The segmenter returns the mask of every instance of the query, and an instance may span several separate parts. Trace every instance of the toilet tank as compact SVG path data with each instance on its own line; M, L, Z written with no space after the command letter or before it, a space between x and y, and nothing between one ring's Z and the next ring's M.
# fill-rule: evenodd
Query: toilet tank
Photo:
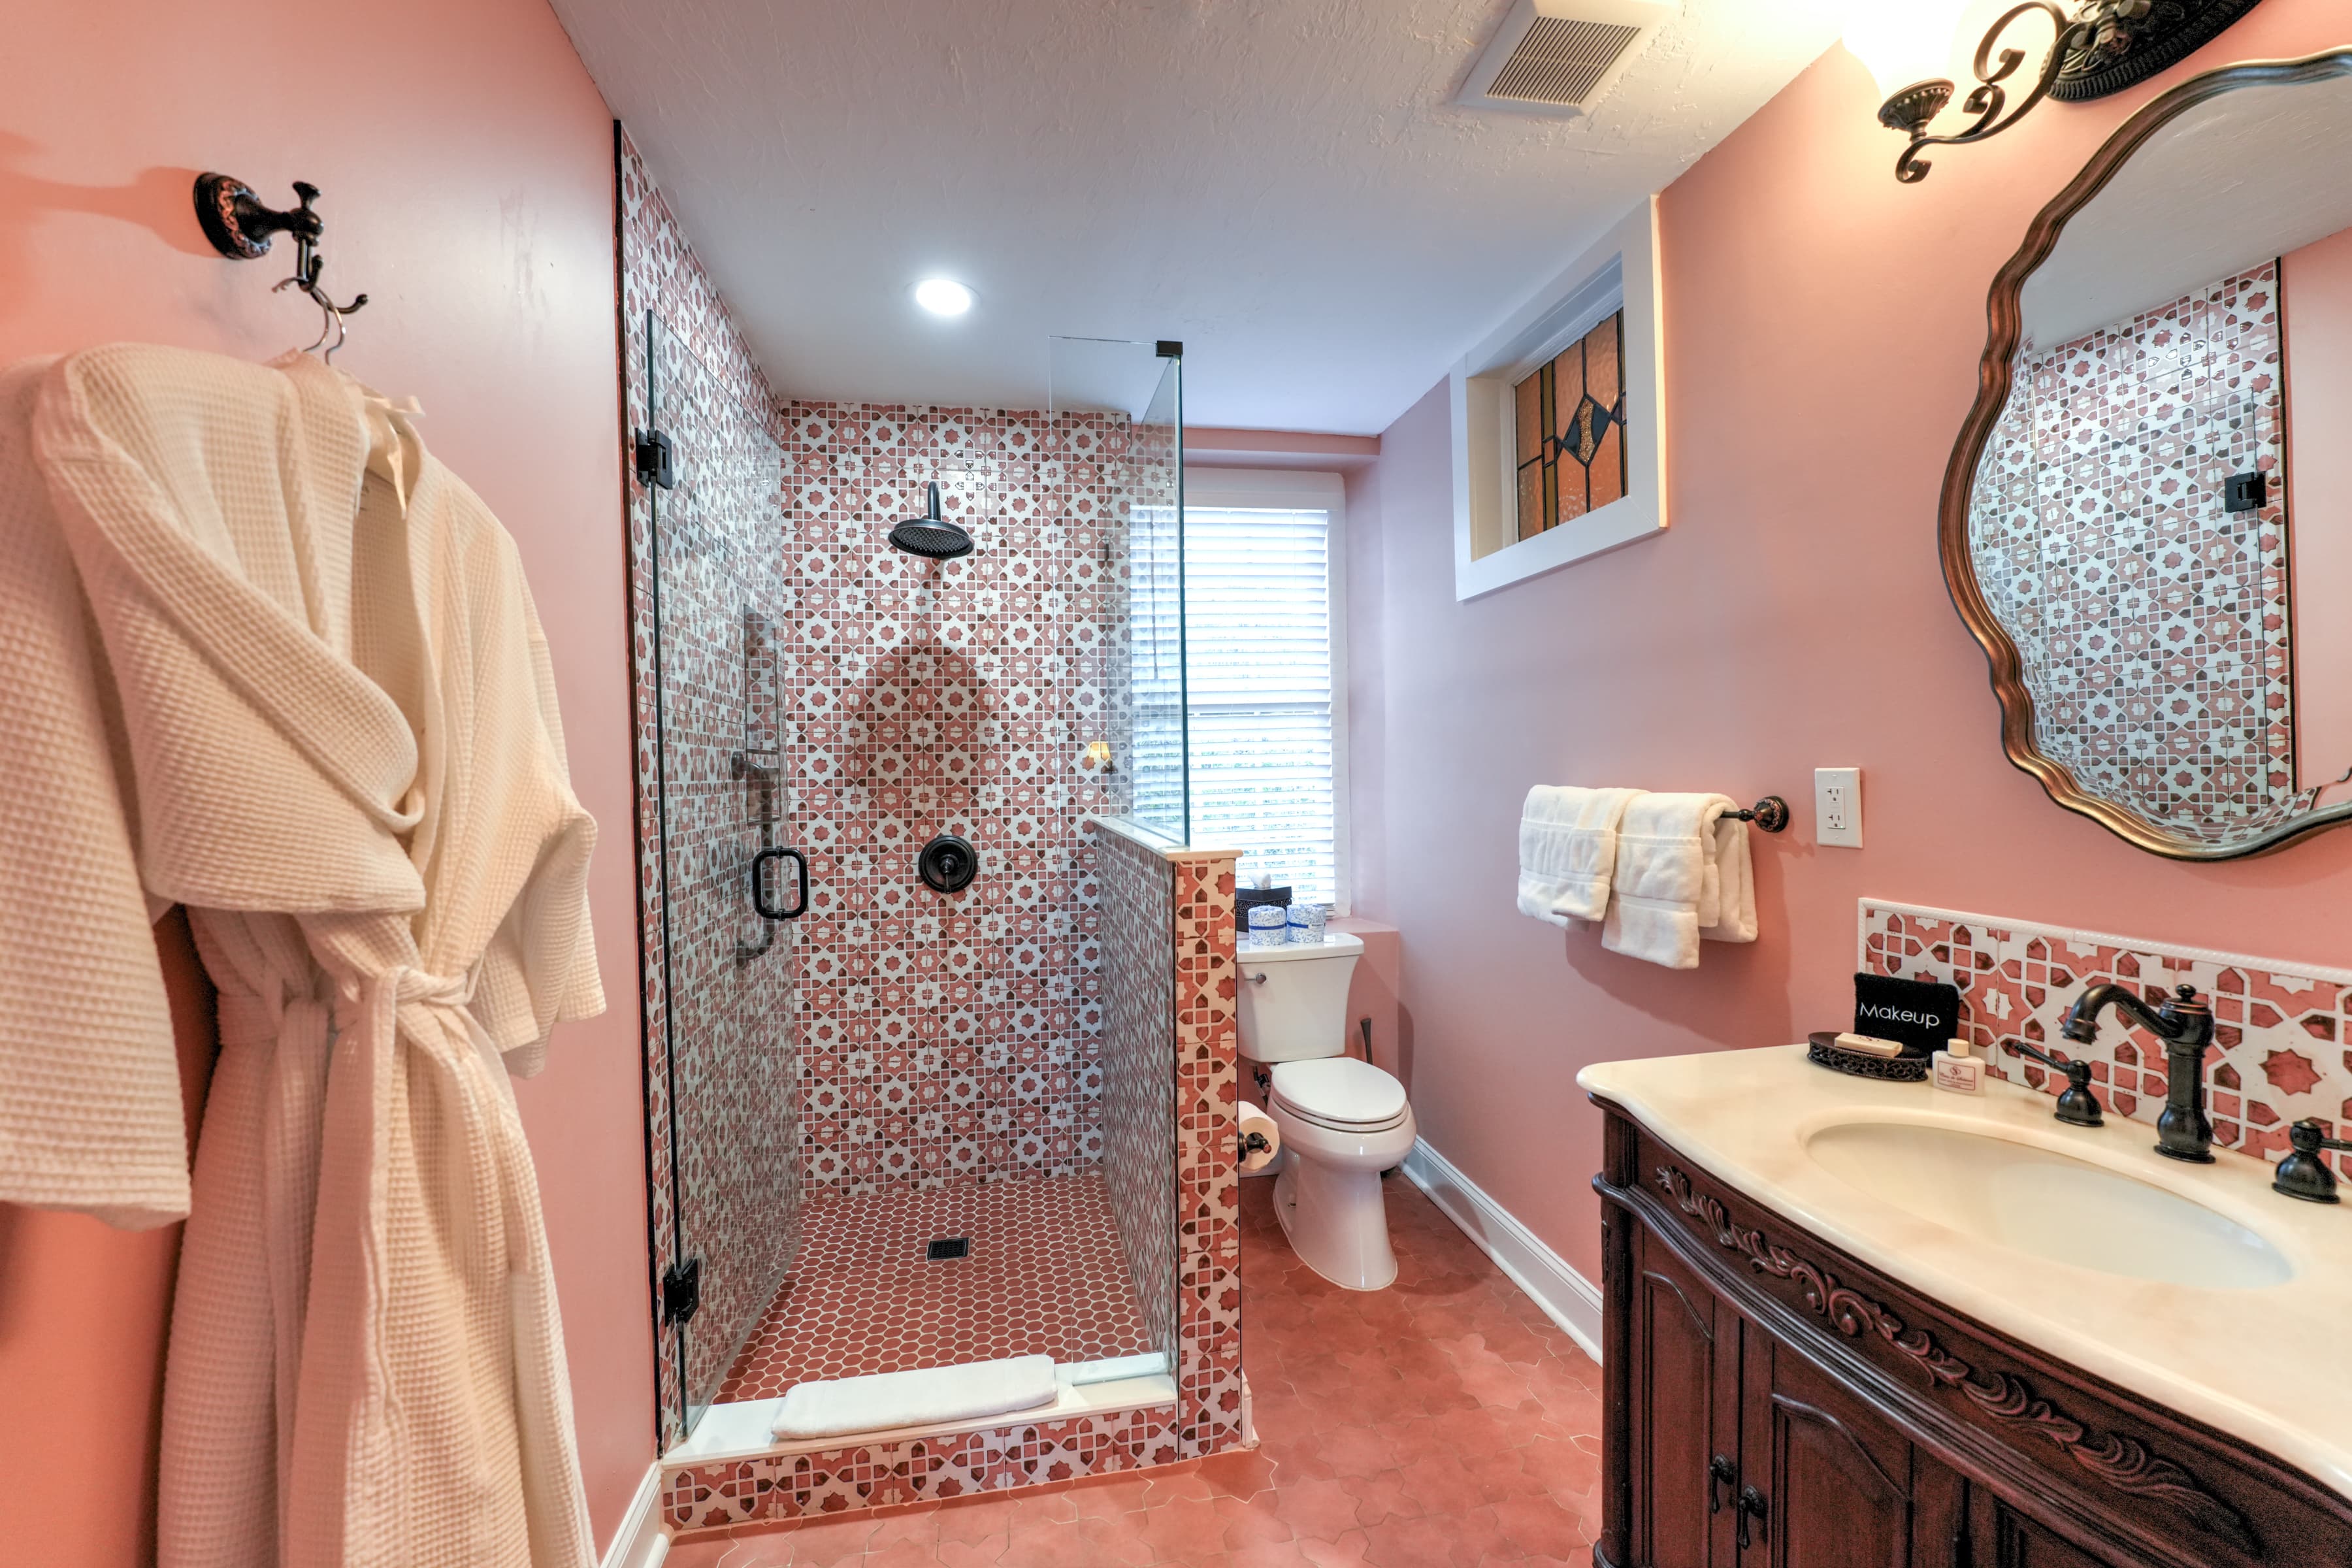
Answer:
M1236 951L1240 1055L1265 1063L1341 1056L1347 1049L1346 1004L1353 970L1365 947L1360 938L1343 933L1327 933L1321 942L1258 946L1244 943Z

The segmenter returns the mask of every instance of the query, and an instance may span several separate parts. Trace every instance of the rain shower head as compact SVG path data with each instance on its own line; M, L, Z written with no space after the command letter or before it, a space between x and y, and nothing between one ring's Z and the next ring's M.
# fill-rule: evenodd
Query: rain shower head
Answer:
M966 555L974 549L974 542L961 527L942 518L939 485L934 481L928 485L928 508L926 515L902 520L890 531L889 542L902 552L930 560L943 561Z

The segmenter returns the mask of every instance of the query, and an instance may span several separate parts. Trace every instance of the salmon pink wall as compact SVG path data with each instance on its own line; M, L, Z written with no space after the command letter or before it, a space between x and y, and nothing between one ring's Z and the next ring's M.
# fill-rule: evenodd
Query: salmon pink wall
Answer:
M1467 605L1454 602L1447 404L1442 384L1385 432L1378 462L1350 483L1351 784L1360 910L1403 930L1400 1032L1423 1136L1589 1278L1598 1280L1599 1117L1573 1086L1576 1068L1593 1060L1783 1043L1850 1017L1858 896L1866 894L2323 963L2352 963L2352 832L2336 832L2254 860L2194 868L2143 854L2057 807L2002 758L1984 660L1949 605L1937 563L1937 490L1977 382L1989 281L2038 209L2132 108L2190 69L2352 42L2331 0L2271 0L2179 72L2118 99L2083 107L2049 103L1998 142L1941 152L1924 184L1900 186L1868 73L1835 47L1665 192L1663 209L1671 531ZM1761 940L1750 948L1708 945L1698 972L1672 973L1516 914L1513 899L1517 810L1537 782L1785 795L1799 807L1789 835L1756 841ZM1812 842L1811 770L1861 766L1866 848L1820 848Z
M266 358L313 340L318 313L297 296L269 294L287 257L232 264L208 250L193 218L189 184L199 169L222 169L283 205L295 177L320 186L329 289L371 295L337 363L388 393L421 398L427 442L486 498L517 538L551 644L576 789L603 831L590 889L609 1012L559 1032L548 1071L519 1090L536 1149L566 1328L590 1500L600 1536L609 1537L653 1453L631 859L631 769L616 405L612 140L609 114L544 0L427 0L391 9L233 0L194 5L79 0L12 9L0 119L0 360L131 338ZM119 1568L151 1557L154 1415L176 1231L126 1236L79 1217L0 1210L0 1558L62 1568ZM208 1002L199 982L178 984L190 1058L205 1061Z
M2281 295L2284 312L2290 547L2294 605L2294 705L2298 784L2305 787L2339 778L2352 764L2352 682L2343 676L2352 666L2352 621L2335 610L2352 594L2352 531L2341 521L2352 512L2352 448L2341 437L2352 425L2352 229L2346 229L2281 258ZM2338 787L2322 795L2332 802L2352 793Z

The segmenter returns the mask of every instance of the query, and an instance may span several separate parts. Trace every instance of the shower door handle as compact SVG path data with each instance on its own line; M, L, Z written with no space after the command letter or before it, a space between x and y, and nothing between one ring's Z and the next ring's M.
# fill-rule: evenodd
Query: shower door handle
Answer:
M809 869L805 855L800 850L783 847L770 847L759 851L753 858L751 867L751 896L755 911L762 918L771 921L799 919L807 911L809 901ZM797 901L789 909L778 908L769 900L766 890L765 873L769 862L787 858L793 861L797 870Z

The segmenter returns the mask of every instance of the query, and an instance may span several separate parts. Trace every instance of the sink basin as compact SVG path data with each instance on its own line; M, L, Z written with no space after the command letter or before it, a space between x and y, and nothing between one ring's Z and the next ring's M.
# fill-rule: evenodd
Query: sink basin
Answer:
M1803 1140L1807 1153L1817 1164L1857 1189L1939 1225L2019 1252L2118 1276L2215 1289L2257 1289L2284 1283L2294 1274L2290 1260L2263 1237L2213 1210L2151 1183L2032 1143L1925 1123L1857 1120L1817 1128Z

